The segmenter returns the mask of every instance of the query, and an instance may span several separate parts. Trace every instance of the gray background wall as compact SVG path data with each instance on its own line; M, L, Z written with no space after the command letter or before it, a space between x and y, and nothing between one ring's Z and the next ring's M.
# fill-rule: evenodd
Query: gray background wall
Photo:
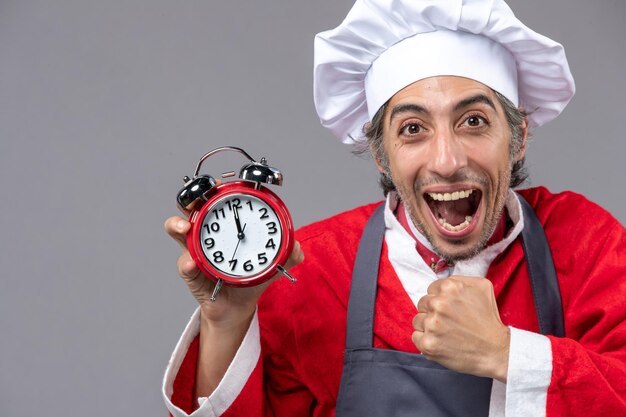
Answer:
M255 157L265 155L285 173L286 185L279 190L299 226L380 197L372 162L353 156L318 124L311 95L312 41L315 32L336 26L351 6L351 0L236 2L142 0L128 1L33 1L1 0L0 7L0 188L3 197L0 218L0 416L59 416L166 415L159 393L163 369L186 320L196 306L176 274L177 247L162 231L163 219L175 213L174 198L184 176L191 174L199 157L210 148L226 144L243 146ZM511 6L529 26L564 43L578 86L577 95L560 119L537 131L528 152L533 184L545 184L554 190L570 189L583 193L626 223L624 117L626 50L626 3L622 0L510 0ZM238 169L242 159L224 157L224 169Z

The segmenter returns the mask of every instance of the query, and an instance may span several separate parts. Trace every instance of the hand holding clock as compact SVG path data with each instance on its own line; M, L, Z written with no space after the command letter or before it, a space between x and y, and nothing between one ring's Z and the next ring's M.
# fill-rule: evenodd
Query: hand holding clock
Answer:
M205 277L198 268L188 251L186 237L191 225L188 221L178 216L173 216L165 221L165 230L179 245L182 252L177 264L179 274L187 284L192 294L199 304L203 314L203 319L207 319L216 323L226 322L232 322L236 315L248 316L248 323L255 309L259 297L273 279L261 285L243 288L224 286L220 292L220 296L214 301L210 300L215 285L214 281ZM301 262L305 258L297 241L288 260L285 265L286 270ZM241 239L245 238L244 232L245 226L241 226L238 221L239 226L238 237L243 236ZM282 276L278 272L275 277Z
M164 223L167 233L178 242L182 253L178 260L179 273L200 305L200 348L197 367L196 396L208 397L219 384L249 328L260 296L272 280L282 275L296 282L287 270L303 260L303 254L294 238L293 222L287 208L280 198L263 184L282 185L283 177L280 171L268 165L265 157L256 161L241 148L226 146L210 150L198 162L193 178L184 177L184 185L177 195L177 206L189 219L173 216ZM224 182L211 176L199 173L202 164L210 157L224 151L238 152L250 161L240 169L239 180ZM234 171L222 174L222 179L236 175Z

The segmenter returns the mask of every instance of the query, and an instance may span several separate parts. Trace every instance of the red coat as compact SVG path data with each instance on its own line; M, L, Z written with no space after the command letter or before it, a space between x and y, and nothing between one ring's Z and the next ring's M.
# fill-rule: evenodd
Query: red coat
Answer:
M563 303L566 338L550 337L553 361L552 379L547 394L547 416L626 416L626 235L624 227L603 209L574 193L551 194L544 187L521 191L542 223L552 251ZM258 310L261 336L261 358L241 393L223 416L271 416L282 417L307 416L324 417L333 415L341 376L345 338L346 315L351 274L359 240L367 219L377 205L373 204L361 207L300 229L296 234L305 254L305 261L291 271L299 279L295 285L282 278L270 286L260 301ZM503 324L538 333L538 326L522 247L518 239L493 261L486 277L492 281ZM417 311L399 281L387 257L387 248L384 244L379 274L379 283L375 317L375 347L417 352L411 340L413 318ZM173 403L189 413L193 410L194 376L198 350L196 340L190 347L174 383Z

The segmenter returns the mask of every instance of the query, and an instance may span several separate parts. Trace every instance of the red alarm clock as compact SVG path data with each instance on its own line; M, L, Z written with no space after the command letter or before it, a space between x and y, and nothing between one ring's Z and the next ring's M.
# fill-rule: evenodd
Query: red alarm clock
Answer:
M189 214L191 228L187 235L188 250L199 269L209 278L217 283L211 299L214 300L222 285L241 287L255 286L267 281L279 271L295 283L294 279L283 267L292 250L294 242L294 228L290 214L282 200L273 192L262 184L282 185L283 175L275 168L269 167L264 157L258 163L240 147L220 147L209 152L200 159L193 178L184 177L185 184L177 197L177 204L182 211ZM208 158L222 151L239 152L251 161L240 169L239 180L220 183L209 175L199 175L200 166ZM234 176L236 172L227 172L222 178Z

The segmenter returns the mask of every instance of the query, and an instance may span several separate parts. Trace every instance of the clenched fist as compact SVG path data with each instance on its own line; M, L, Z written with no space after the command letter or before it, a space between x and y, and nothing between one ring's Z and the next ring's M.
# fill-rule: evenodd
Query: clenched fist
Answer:
M414 331L412 337L413 342L426 358L458 372L497 379L503 382L507 380L510 339L510 331L501 321L496 302L492 284L487 278L458 276L451 277L433 282L428 288L427 294L419 300L417 305L418 313L413 320Z

